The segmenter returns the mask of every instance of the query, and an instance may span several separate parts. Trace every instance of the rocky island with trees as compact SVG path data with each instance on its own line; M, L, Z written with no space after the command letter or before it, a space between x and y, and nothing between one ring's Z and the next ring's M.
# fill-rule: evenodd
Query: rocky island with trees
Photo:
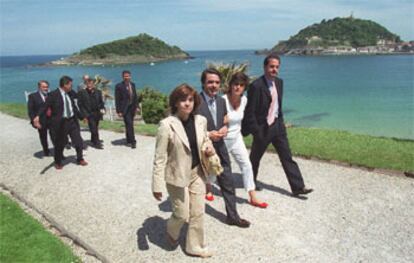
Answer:
M144 33L139 35L92 46L72 55L47 63L47 65L57 66L64 65L116 65L123 64L148 63L168 60L187 59L191 58L189 54L185 52L176 46L171 46L159 39Z
M323 20L319 23L316 23L301 30L295 35L285 41L281 41L271 49L256 51L256 54L264 54L272 52L284 55L364 55L387 54L414 54L414 41L407 42L403 42L399 36L392 33L384 27L373 21L354 18L351 14L351 16L343 18L338 17L330 20Z

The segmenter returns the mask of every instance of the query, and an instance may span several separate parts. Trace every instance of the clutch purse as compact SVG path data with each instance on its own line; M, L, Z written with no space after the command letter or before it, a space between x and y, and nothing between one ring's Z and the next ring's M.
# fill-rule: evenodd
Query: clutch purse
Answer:
M210 141L211 140L205 140L203 144L202 143L201 152L202 152L201 161L203 165L206 169L209 175L213 175L218 176L223 172L223 167L221 166L221 162L219 156L215 153L209 156L206 156L205 152L207 147L212 147L210 148L214 149Z

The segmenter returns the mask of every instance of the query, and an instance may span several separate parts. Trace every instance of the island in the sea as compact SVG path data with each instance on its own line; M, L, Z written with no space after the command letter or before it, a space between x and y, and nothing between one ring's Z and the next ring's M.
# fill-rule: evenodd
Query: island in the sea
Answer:
M97 45L84 49L77 53L46 64L47 65L57 66L68 65L115 65L124 64L147 63L151 63L159 61L185 59L191 58L189 54L185 52L176 46L170 46L161 40L144 33L123 39Z
M351 16L343 18L338 17L330 20L323 20L319 23L316 23L301 30L295 35L285 41L281 41L271 49L260 50L255 53L257 54L277 53L284 55L359 55L392 54L414 54L414 41L406 42L402 41L398 35L392 33L384 27L373 21L354 18L351 14Z

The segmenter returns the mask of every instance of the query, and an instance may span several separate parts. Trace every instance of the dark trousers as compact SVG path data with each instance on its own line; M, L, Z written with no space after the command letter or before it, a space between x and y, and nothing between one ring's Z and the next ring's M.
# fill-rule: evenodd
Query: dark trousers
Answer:
M49 130L49 135L51 138L51 139L53 143L53 139L51 131L48 127L43 127L40 129L38 129L39 138L41 143L42 147L44 153L48 153L49 152L48 141L47 134Z
M267 125L260 126L259 132L253 135L253 142L250 155L250 160L252 164L255 182L256 182L260 163L260 161L268 145L269 145L271 142L277 152L283 168L292 191L298 190L304 188L304 182L299 168L296 162L292 158L292 156L288 141L286 130L284 126L284 122L277 119L269 128Z
M100 114L98 113L94 113L87 117L88 121L88 124L91 135L91 142L94 144L98 144L100 143L99 134L98 128L100 120Z
M127 110L125 114L124 113L123 118L126 130L126 139L127 143L130 143L135 144L136 142L134 130L134 120L135 112L132 111L132 106L130 105Z
M227 216L230 220L239 221L240 219L239 215L236 208L236 199L234 183L231 167L230 160L227 149L223 141L213 143L215 150L219 156L224 172L219 176L217 176L217 181L224 199Z
M67 135L71 138L72 145L75 147L77 156L77 161L83 160L83 142L82 138L80 134L80 127L78 122L73 117L69 119L63 119L60 126L55 130L55 148L54 159L56 164L61 164L63 157L63 152L65 145L67 142Z

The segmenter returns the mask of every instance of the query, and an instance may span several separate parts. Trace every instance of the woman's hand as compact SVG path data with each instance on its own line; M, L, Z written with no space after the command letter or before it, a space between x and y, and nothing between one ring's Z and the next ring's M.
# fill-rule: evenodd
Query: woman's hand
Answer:
M162 199L162 193L160 192L153 192L153 195L156 200L161 201Z

